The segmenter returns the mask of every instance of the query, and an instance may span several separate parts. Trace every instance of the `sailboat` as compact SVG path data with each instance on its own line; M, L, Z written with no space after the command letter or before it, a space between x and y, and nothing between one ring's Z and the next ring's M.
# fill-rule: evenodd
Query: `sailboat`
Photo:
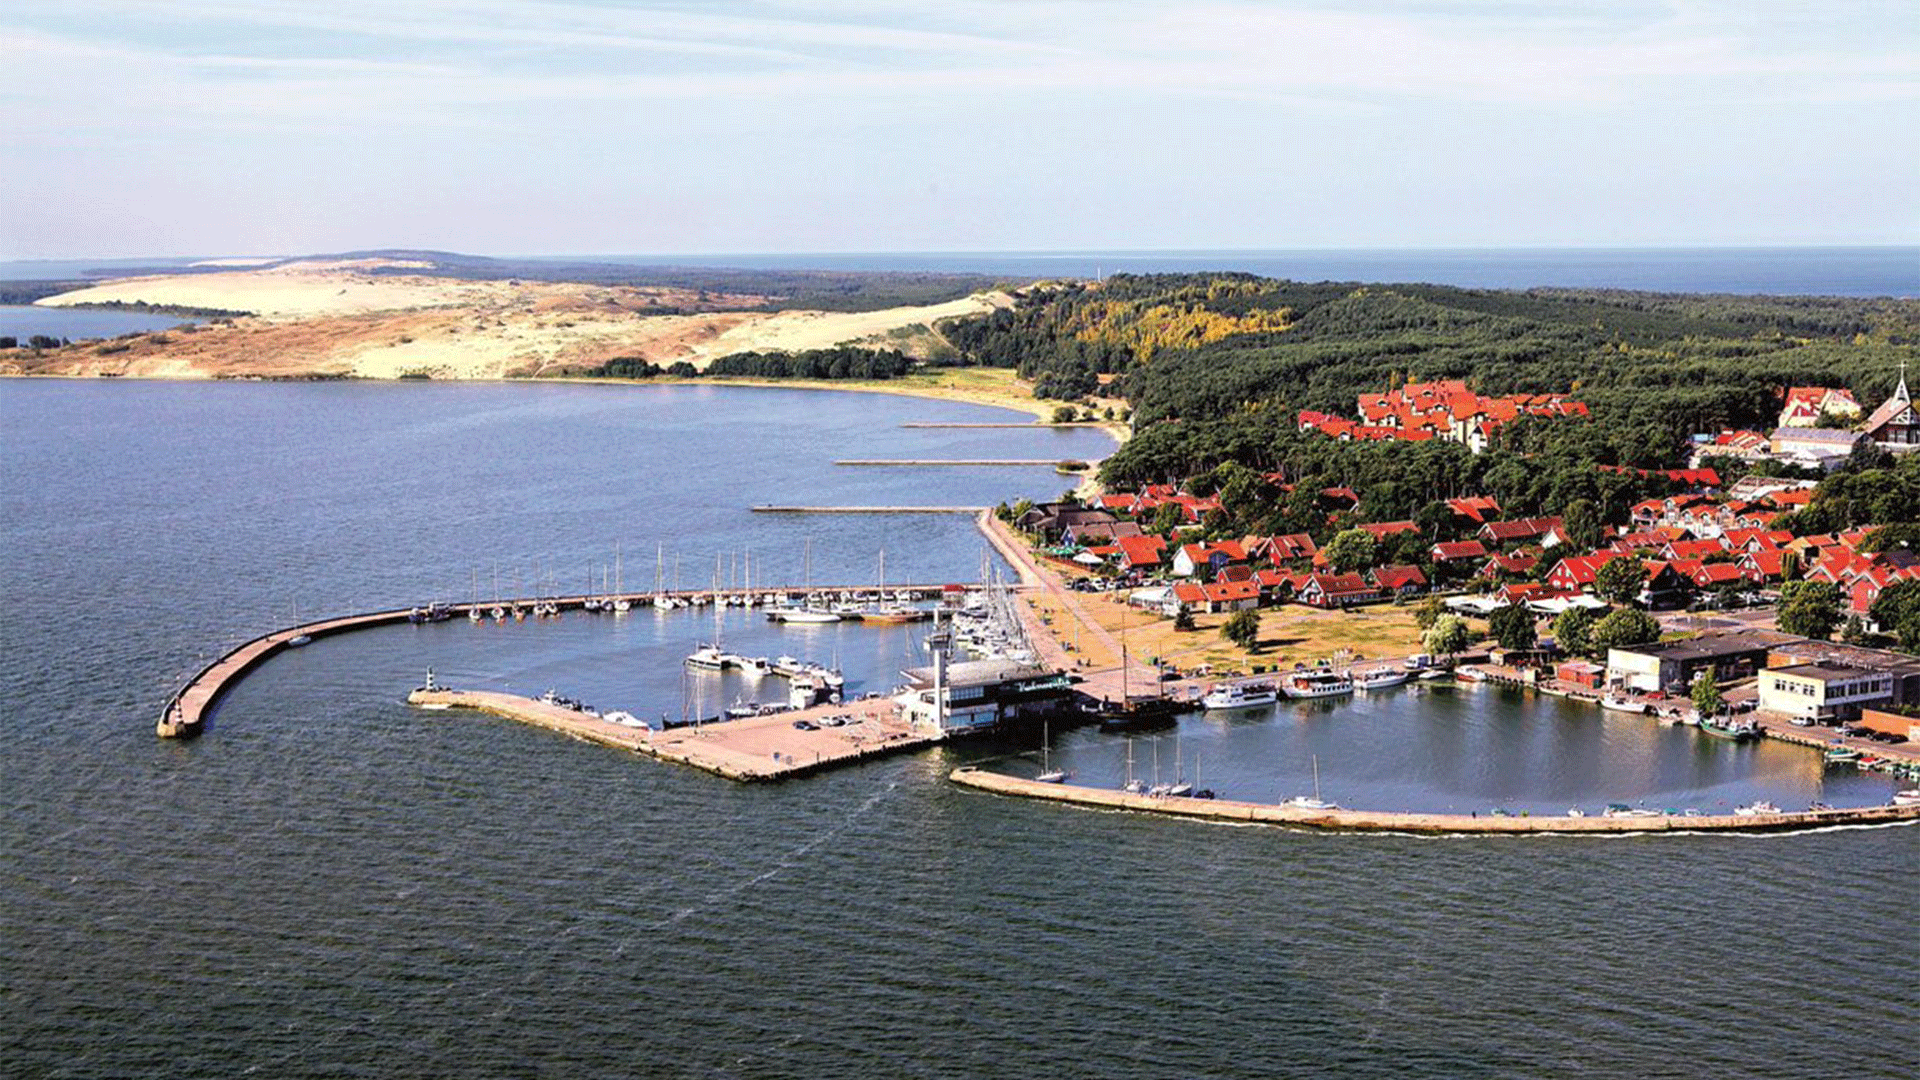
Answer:
M878 602L878 606L869 607L860 613L862 621L880 624L900 624L919 620L929 617L929 612L900 602L896 599L893 603ZM885 581L885 551L881 548L878 559L877 592L882 599L886 596Z
M469 621L476 624L481 622L484 616L478 596L477 575L477 567L471 570L472 586L472 600L468 614Z
M613 611L617 614L626 613L631 609L631 601L624 594L623 563L620 545L616 543L615 595L611 605Z
M286 647L297 647L309 644L312 640L311 636L303 632L296 635L285 642ZM296 599L292 605L292 622L295 627L301 626Z
M1043 724L1042 759L1043 768L1040 774L1034 778L1038 781L1049 783L1062 783L1067 777L1067 773L1063 770L1055 769L1050 766L1050 725Z
M1311 810L1339 810L1339 805L1321 799L1317 755L1313 756L1314 796L1295 796L1284 801L1282 805L1289 808Z
M712 642L699 645L686 659L687 666L700 670L723 671L733 659L722 651L723 609L717 603L714 608L715 620L715 632ZM719 557L715 557L714 588L717 595L719 586Z
M1179 735L1176 730L1176 776L1174 782L1166 787L1164 794L1169 796L1180 797L1186 797L1193 794L1193 785L1185 779Z
M808 605L797 607L783 605L769 610L768 618L776 621L800 624L822 624L839 622L843 619L840 614L825 608ZM804 568L803 577L806 595L811 596L811 537L805 541Z
M1129 737L1126 742L1127 752L1126 763L1126 777L1123 787L1124 791L1134 794L1143 794L1146 790L1146 784L1144 780L1136 778L1133 774L1134 759L1133 754L1133 740Z

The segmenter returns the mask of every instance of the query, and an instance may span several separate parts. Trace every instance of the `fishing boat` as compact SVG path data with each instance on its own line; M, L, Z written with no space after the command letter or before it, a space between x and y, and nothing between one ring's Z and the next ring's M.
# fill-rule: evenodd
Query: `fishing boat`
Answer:
M1201 699L1202 706L1209 711L1223 711L1267 706L1277 702L1280 692L1269 683L1220 683L1211 688Z
M1345 673L1326 670L1308 670L1292 672L1283 682L1281 687L1290 699L1311 699L1350 694L1355 686L1353 680Z
M1643 714L1647 713L1647 705L1643 702L1637 701L1624 693L1615 691L1608 693L1601 698L1601 705L1603 709L1626 713Z
M1063 770L1052 768L1050 764L1050 725L1043 724L1042 755L1042 771L1034 778L1038 781L1048 783L1063 783L1067 777L1067 773Z
M1860 760L1862 754L1858 749L1836 744L1829 747L1823 754L1823 760L1830 764L1845 764L1854 763Z
M1296 796L1283 801L1282 806L1294 809L1322 811L1337 810L1341 808L1337 804L1324 800L1321 796L1317 756L1315 754L1313 761L1314 795L1310 796Z
M1701 715L1696 722L1699 730L1708 735L1737 742L1745 742L1759 738L1761 733L1757 724L1750 720L1734 720L1730 717L1718 715L1713 716Z
M1352 680L1357 689L1369 691L1385 689L1406 684L1415 677L1414 671L1407 669L1380 668L1355 675Z

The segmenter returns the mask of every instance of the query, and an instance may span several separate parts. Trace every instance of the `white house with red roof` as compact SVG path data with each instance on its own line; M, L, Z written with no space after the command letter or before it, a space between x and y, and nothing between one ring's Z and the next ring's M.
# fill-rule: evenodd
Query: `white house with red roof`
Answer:
M1778 427L1817 427L1822 416L1829 413L1840 419L1853 420L1860 416L1861 408L1849 389L1825 387L1794 387L1787 389L1778 421Z

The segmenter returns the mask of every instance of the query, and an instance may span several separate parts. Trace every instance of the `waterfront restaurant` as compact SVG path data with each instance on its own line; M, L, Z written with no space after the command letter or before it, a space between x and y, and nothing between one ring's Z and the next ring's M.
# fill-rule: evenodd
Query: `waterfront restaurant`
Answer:
M935 665L904 670L909 689L898 697L909 723L916 729L951 734L985 729L1009 719L1050 714L1065 706L1073 691L1066 673L1027 662L999 659L947 662L943 653L936 653Z

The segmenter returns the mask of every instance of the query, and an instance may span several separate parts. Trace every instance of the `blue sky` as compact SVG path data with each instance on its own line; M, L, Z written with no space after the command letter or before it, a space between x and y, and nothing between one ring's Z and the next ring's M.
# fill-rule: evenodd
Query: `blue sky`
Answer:
M1328 247L1911 243L1920 236L1920 16L1909 2L1763 0L1581 3L1012 0L622 3L581 0L13 0L0 8L0 107L8 164L0 173L0 258L311 252L375 246L420 246L501 254Z

